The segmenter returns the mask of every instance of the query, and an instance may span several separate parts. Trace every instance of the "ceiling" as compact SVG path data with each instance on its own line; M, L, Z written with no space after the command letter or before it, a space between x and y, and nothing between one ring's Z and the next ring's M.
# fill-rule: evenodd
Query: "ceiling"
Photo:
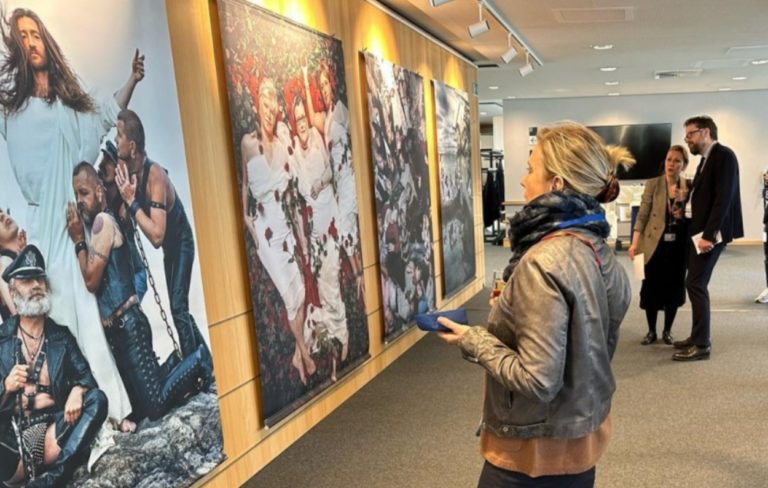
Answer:
M445 43L479 66L478 95L481 102L501 102L508 98L546 98L698 92L713 92L721 90L752 90L768 88L768 64L753 65L751 61L768 60L768 0L481 0L500 17L494 19L484 7L482 16L490 22L490 31L474 39L469 38L467 25L478 21L478 0L455 0L438 7L432 7L429 0L380 0L387 6ZM518 71L525 62L525 55L519 54L506 66L499 57L508 49L508 37L503 25L511 26L542 62L540 67L533 61L534 71L523 78ZM592 45L613 44L611 50L594 50ZM676 71L678 76L655 76L660 71ZM616 67L614 72L601 72L600 67ZM521 44L513 43L521 53Z

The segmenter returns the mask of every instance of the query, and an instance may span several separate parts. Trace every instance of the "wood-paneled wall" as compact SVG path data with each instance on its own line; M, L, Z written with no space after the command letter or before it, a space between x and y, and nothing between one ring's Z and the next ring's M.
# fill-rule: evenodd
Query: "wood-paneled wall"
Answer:
M242 225L223 66L216 0L166 0L186 151L205 300L218 387L227 460L198 484L213 487L238 487L383 370L424 335L413 329L388 345L383 344L383 319L381 308L379 268L377 260L374 197L363 65L360 51L367 50L424 76L432 214L438 308L446 308L460 305L482 288L484 277L479 140L477 125L472 132L475 231L477 278L448 301L442 300L438 173L432 79L437 79L471 94L478 70L366 0L268 0L252 2L341 40L344 53L360 219L371 359L279 424L267 430L261 421L258 352L248 283ZM471 120L478 120L477 98L470 94Z

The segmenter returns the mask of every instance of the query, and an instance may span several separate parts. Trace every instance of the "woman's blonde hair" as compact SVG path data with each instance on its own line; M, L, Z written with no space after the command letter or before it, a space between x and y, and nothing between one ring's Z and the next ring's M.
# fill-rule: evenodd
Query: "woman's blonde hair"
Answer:
M603 202L613 201L618 193L618 182L615 176L617 166L630 167L635 163L635 159L627 149L621 146L607 145L599 135L582 125L571 121L563 121L552 127L540 129L537 134L537 140L541 150L545 169L553 175L562 178L567 188L592 196Z

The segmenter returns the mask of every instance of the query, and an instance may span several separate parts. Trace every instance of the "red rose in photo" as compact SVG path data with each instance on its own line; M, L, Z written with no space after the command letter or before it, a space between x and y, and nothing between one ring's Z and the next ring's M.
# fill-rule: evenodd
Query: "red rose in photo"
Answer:
M285 172L289 172L289 165L287 161L284 165L284 168Z
M283 250L284 252L288 252L288 248L287 241L283 241Z
M338 240L338 231L335 225L335 217L331 222L329 226L328 233L336 240Z
M264 213L264 208L262 203L260 201L257 205L257 209L260 215L261 214L263 217Z
M266 238L269 243L273 235L273 231L271 229L271 227L268 227L265 231L265 238Z
M279 190L275 190L274 192L274 196L275 200L279 202L280 200L280 195Z

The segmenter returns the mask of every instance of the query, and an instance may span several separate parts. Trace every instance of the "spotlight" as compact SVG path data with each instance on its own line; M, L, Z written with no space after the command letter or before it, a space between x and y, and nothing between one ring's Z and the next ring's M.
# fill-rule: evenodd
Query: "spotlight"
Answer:
M438 7L445 4L453 0L430 0L430 3L432 7Z
M502 61L507 64L518 54L511 42L511 34L508 34L508 50L503 53L501 57Z
M522 77L524 77L532 73L533 71L534 70L529 58L529 54L526 50L526 64L519 68L519 72Z
M483 6L481 2L478 2L479 16L479 21L468 26L469 34L471 38L475 38L489 31L490 30L490 26L487 20L484 20L482 16L482 8Z
M490 30L490 26L487 20L482 20L478 22L473 24L468 27L469 34L471 38L475 38L489 31Z

